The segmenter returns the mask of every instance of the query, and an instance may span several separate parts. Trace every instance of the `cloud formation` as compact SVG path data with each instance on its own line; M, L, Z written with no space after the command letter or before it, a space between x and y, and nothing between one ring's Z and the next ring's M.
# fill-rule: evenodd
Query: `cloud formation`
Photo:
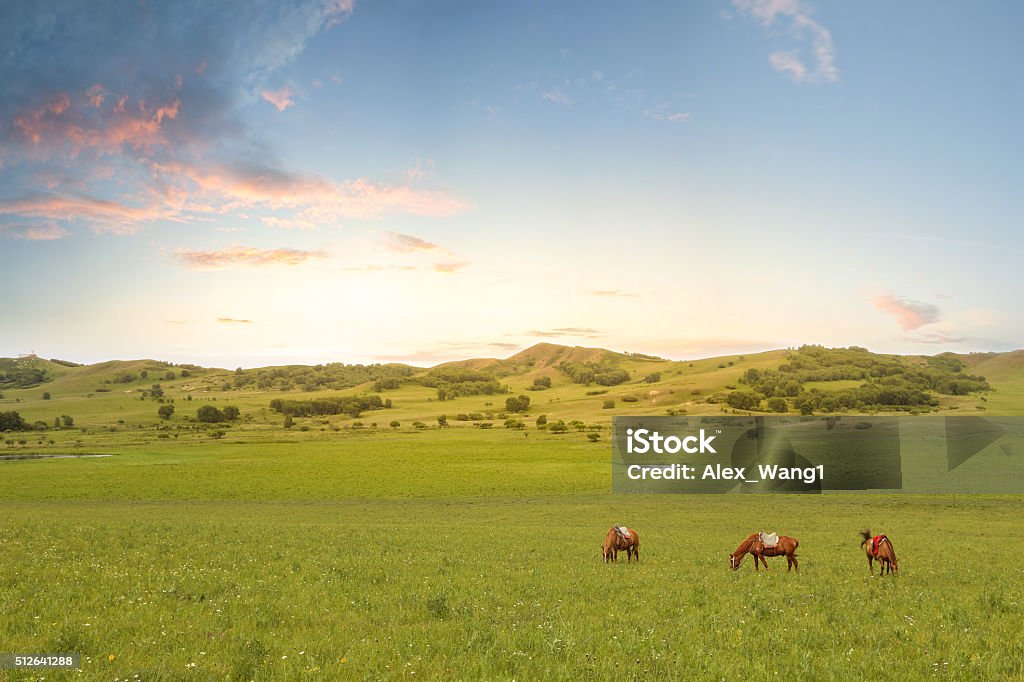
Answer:
M902 330L907 331L915 330L923 326L937 322L941 319L940 309L931 304L901 297L890 292L875 297L872 302L876 308L893 316Z
M282 111L295 103L291 87L272 89L267 82L294 59L312 37L343 21L353 10L353 0L233 0L203 4L94 2L13 0L5 4L0 30L0 70L4 75L4 97L0 99L0 224L5 234L24 234L42 218L66 232L80 225L95 232L132 233L156 221L199 222L230 213L278 227L316 227L350 219L375 219L391 213L450 215L465 205L445 192L423 188L411 180L388 184L364 178L332 179L285 169L245 125L244 111L262 98Z
M179 259L192 269L199 270L221 270L239 266L244 267L262 267L276 265L296 266L312 259L323 259L327 257L326 252L291 249L264 249L242 246L236 246L223 249L203 251L181 250L175 252Z
M225 317L216 318L218 323L233 324L252 324L254 321L247 319L241 319Z
M276 90L264 90L260 93L262 98L276 107L281 112L294 104L294 100L292 98L294 94L290 87L285 86Z
M774 69L787 75L797 83L820 83L838 81L839 71L835 63L835 51L830 31L812 18L810 9L799 0L733 0L733 5L742 13L752 17L768 29L780 26L799 44L810 42L810 65L804 60L801 49L776 50L769 55L769 62Z
M546 338L573 337L579 337L594 338L602 336L602 332L591 328L567 327L563 328L557 328L549 330L532 330L526 333L531 336Z
M435 252L448 253L448 250L436 244L411 235L394 232L386 232L384 245L387 250L400 253Z

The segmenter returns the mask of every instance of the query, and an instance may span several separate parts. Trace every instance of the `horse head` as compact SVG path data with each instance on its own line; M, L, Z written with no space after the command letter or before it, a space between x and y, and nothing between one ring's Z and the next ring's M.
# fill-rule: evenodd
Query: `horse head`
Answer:
M734 553L729 553L729 561L730 569L734 571L738 570L742 561L742 555L737 557Z

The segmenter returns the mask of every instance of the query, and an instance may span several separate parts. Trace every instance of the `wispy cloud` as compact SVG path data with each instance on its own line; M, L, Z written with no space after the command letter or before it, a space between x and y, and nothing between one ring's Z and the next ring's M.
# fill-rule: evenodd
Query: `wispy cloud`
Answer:
M385 232L384 239L384 245L387 250L398 253L436 252L449 253L448 250L436 244L411 235L394 232Z
M603 333L595 329L590 328L572 327L565 327L546 330L531 330L525 335L530 336L546 338L573 337L577 337L594 338L603 336Z
M225 317L221 317L217 318L217 323L232 324L252 324L254 321L247 319L241 319Z
M176 252L177 257L193 270L220 270L238 266L245 267L261 267L277 265L293 266L302 264L309 260L324 259L328 255L323 251L308 251L293 249L261 249L253 247L237 246L218 250L201 251L181 250Z
M876 308L893 316L903 331L912 331L929 324L935 323L941 319L941 313L938 307L931 304L902 297L889 292L872 298L872 302Z
M262 98L277 108L281 112L294 104L293 95L295 94L290 86L285 86L276 90L264 90L260 93Z
M0 225L0 233L11 238L33 241L51 241L61 239L70 235L68 231L51 221L39 223L22 225Z
M810 42L810 60L813 64L809 66L802 56L801 49L793 49L774 51L769 55L769 61L774 69L789 76L796 82L820 83L838 81L839 71L835 62L835 51L830 31L813 18L810 8L799 0L733 0L733 5L741 12L756 19L766 28L784 25L792 39L801 44Z
M675 112L653 111L650 110L645 112L645 115L650 118L655 120L673 123L688 123L691 119L691 112Z
M634 298L639 296L639 294L627 292L619 290L592 290L588 292L594 296L607 297L613 297Z
M432 270L435 272L448 274L457 272L469 266L470 262L439 262L432 265Z
M566 107L571 107L573 103L572 99L561 86L559 86L543 92L541 96L544 100Z

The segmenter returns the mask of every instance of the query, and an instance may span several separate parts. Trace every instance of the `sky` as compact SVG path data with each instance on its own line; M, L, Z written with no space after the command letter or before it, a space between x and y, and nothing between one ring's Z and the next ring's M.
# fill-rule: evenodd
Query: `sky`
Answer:
M83 362L142 357L223 367L300 363L401 361L422 365L469 357L504 357L541 340L688 359L817 343L903 353L1002 351L1024 347L1023 191L1024 6L1010 1L981 3L758 0L680 3L293 0L154 3L8 0L0 15L0 357L29 353Z

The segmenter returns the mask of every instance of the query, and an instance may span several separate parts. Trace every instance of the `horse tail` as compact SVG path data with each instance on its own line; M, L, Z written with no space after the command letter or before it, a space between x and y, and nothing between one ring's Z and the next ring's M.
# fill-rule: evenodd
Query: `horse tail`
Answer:
M862 538L861 547L863 547L871 538L871 534L869 529L864 529L866 530L859 531L859 533L863 539Z

